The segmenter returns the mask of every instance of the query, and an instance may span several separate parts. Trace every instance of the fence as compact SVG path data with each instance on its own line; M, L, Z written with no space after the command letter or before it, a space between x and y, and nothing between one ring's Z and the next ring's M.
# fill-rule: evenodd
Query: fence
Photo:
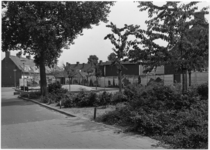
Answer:
M174 75L143 75L145 76L140 76L141 78L141 83L142 85L146 85L152 80L157 80L159 77L159 81L161 79L163 81L164 85L172 85L174 82ZM191 75L191 85L197 85L201 84L209 82L208 81L208 72L192 72ZM112 77L103 77L99 78L99 85L102 87L114 87L119 85L118 81L118 77L114 76ZM124 77L123 81L125 85L131 83L138 83L138 76L124 76ZM189 74L187 74L187 78L188 80L187 82L189 86ZM180 81L182 84L182 77L181 75L181 81Z
M155 80L163 81L164 85L172 85L174 82L174 75L141 75L141 84L143 85L147 85L150 81ZM98 80L98 86L103 87L117 87L119 84L118 77L116 76L111 76L109 77L100 77ZM208 72L192 72L191 75L191 85L197 85L208 82ZM122 82L125 86L129 84L138 83L139 81L138 76L130 76L124 75L122 81L124 82ZM83 83L82 80L84 79L74 78L73 80L73 84L79 84L86 85L90 85L90 83L92 83L91 86L95 86L96 82L96 78L93 76L88 78L88 82L87 83ZM189 74L187 74L187 78L188 80L187 82L189 86ZM180 82L181 84L182 82L182 77L181 75ZM66 82L68 85L68 78L66 78Z

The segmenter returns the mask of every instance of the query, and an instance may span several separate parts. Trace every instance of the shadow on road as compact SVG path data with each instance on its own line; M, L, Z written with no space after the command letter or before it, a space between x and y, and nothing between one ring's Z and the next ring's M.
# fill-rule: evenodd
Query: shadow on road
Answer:
M2 107L9 106L22 105L20 106L27 105L34 105L34 103L21 100L18 100L17 98L14 98L10 99L5 99L7 100L3 99L1 103L2 105Z

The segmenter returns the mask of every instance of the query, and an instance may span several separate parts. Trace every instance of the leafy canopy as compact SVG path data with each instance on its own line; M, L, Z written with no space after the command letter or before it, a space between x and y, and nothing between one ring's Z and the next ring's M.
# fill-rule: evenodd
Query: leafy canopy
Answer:
M110 11L110 6L112 6L114 2L80 2L82 1L68 2L57 1L51 2L28 2L26 1L22 2L14 1L2 2L2 8L7 9L2 17L2 51L23 49L25 52L35 56L35 62L38 66L41 62L40 58L43 57L44 59L44 64L50 66L57 63L57 59L62 51L61 49L67 44L73 44L73 40L77 38L77 36L82 35L83 28L91 28L91 25L95 24L98 25L100 21L107 22L107 16Z
M108 57L109 62L110 61L114 61L116 58L116 54L112 52L112 54L111 52L109 56Z
M186 4L183 4L179 2L166 2L166 4L162 6L155 5L151 2L139 2L140 11L148 11L148 15L150 19L146 21L147 26L147 30L136 34L139 39L141 39L140 42L133 42L133 50L129 54L129 58L133 61L137 61L141 60L141 63L148 67L148 71L149 71L158 66L166 64L172 64L178 68L184 67L190 69L195 69L201 67L205 61L208 55L208 24L203 17L202 19L201 15L199 19L193 17L196 15L198 7L196 6L198 2L190 2ZM203 8L200 13L204 15L208 13L207 8ZM164 41L167 43L166 46L159 44L158 40Z
M141 31L138 26L129 25L125 24L123 28L117 28L116 25L111 22L110 25L105 26L112 29L111 30L113 33L107 35L104 39L109 39L114 46L113 51L115 52L112 55L112 61L112 65L116 65L118 71L121 71L122 67L125 67L122 64L122 60L127 56L130 49L130 45L131 45L129 41L128 40L129 35L135 35L137 31L138 32L142 32ZM115 57L113 57L114 56L115 54Z

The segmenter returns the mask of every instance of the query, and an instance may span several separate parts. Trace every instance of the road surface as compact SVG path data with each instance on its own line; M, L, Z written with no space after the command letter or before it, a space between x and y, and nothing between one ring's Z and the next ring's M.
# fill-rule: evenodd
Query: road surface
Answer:
M147 137L143 137L134 135L130 135L122 133L116 133L116 129L111 127L76 117L68 117L59 113L40 106L31 102L26 101L17 98L17 95L13 95L13 91L12 88L2 88L2 109L1 113L2 117L1 136L1 148L34 148L39 149L37 148L45 149L43 148L53 149L58 148L67 149L137 149L152 148L156 148L157 141L151 139Z

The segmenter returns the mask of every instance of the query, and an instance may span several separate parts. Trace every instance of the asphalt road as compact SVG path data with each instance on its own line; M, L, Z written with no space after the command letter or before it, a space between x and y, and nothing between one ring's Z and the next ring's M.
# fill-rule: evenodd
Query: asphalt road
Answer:
M31 102L26 101L17 98L17 95L13 95L13 91L12 88L2 88L1 125L1 148L28 148L26 149L34 148L39 149L37 148L45 149L43 148L53 149L57 148L74 149L123 149L163 148L161 147L156 147L157 141L151 139L147 137L143 137L135 135L130 135L122 133L117 133L115 128L110 127L83 119L75 117L68 117L59 113L45 108Z

